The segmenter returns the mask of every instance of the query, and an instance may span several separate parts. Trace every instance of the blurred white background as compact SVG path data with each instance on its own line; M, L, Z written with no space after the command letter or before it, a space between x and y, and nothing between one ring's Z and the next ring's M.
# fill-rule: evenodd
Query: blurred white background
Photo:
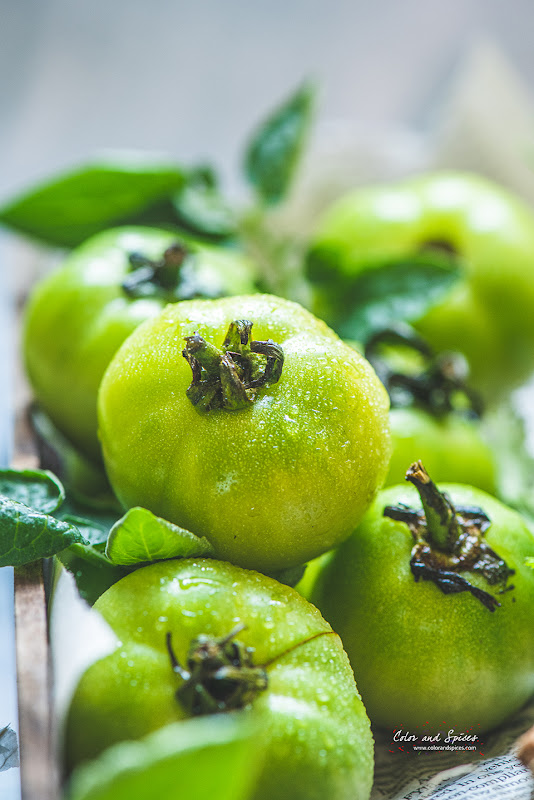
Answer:
M241 0L91 0L0 0L0 90L2 121L0 128L0 192L2 197L103 147L145 148L166 152L186 163L210 157L233 176L243 138L260 118L305 77L316 78L321 88L320 114L324 118L345 118L383 125L420 123L431 111L439 91L476 39L484 36L495 40L530 84L534 84L534 59L532 52L534 5L530 0L384 0L275 0L248 3Z

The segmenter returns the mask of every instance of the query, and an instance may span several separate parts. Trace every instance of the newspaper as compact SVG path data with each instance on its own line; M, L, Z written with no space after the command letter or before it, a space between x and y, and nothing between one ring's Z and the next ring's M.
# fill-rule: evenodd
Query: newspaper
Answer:
M532 702L511 719L504 727L480 737L476 750L446 750L446 736L442 737L441 749L423 751L407 749L400 743L393 742L382 734L375 734L376 742L375 780L371 800L463 800L467 797L471 800L485 799L528 800L534 796L534 775L515 757L515 745L517 740L534 722L534 702Z

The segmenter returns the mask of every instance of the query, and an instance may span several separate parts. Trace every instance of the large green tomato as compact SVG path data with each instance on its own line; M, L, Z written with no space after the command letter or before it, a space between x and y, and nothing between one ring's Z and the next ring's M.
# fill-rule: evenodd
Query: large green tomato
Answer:
M390 452L387 394L367 361L342 342L326 325L297 304L268 294L179 303L166 308L160 316L141 325L119 350L105 374L99 394L99 421L105 464L113 488L124 507L141 506L200 535L206 536L222 559L266 572L300 564L327 550L350 534L384 481Z
M392 454L388 475L384 485L388 486L401 483L406 471L406 465L416 460L421 460L437 483L450 482L469 484L492 494L497 491L497 478L495 460L492 450L482 436L480 422L453 413L442 416L437 416L417 407L410 408L392 408L390 412L390 423L392 442Z
M317 610L292 589L262 575L219 562L202 559L164 562L140 569L113 585L95 604L121 642L115 652L92 665L80 680L71 705L65 738L67 764L69 768L120 740L136 739L167 724L199 714L222 713L245 707L260 715L262 737L267 749L264 768L253 796L257 800L365 800L369 797L373 772L373 746L369 723L341 642Z
M27 370L36 398L60 430L78 447L93 459L101 458L97 435L96 399L99 384L106 367L119 346L142 321L159 313L167 302L198 296L208 297L255 291L252 266L238 253L197 243L169 231L140 227L125 227L110 230L94 236L70 254L63 266L45 278L35 289L26 312L24 339L24 351Z
M508 391L512 385L528 377L534 365L534 215L526 204L484 178L463 173L439 173L420 176L400 183L359 189L341 199L327 212L312 243L308 264L309 274L317 289L315 310L345 338L358 338L362 333L354 328L362 318L354 310L366 292L375 304L387 295L392 316L408 318L437 351L452 350L463 352L468 359L474 383L491 399ZM437 272L430 270L434 252L452 255L453 266L460 268L460 278L443 294L433 294L433 303L418 303L432 287ZM364 277L375 272L373 286ZM419 270L410 265L423 261ZM446 260L444 269L453 269ZM389 324L391 319L382 319L382 324ZM395 292L400 292L400 299L395 300ZM430 266L423 263L430 257Z
M486 493L467 486L449 484L444 487L452 503L439 493L420 465L413 465L406 475L421 491L421 500L414 486L393 486L381 492L355 532L335 553L318 576L310 596L342 638L372 724L390 729L428 730L473 729L475 734L497 726L527 701L534 691L534 572L525 561L534 555L534 537L519 515Z

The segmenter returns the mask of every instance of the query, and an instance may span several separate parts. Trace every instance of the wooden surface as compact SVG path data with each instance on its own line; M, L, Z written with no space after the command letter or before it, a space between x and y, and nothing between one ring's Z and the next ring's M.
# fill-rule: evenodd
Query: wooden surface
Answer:
M15 569L15 609L17 676L19 705L19 726L22 796L23 800L56 800L59 796L54 756L52 749L52 724L50 694L50 676L46 608L42 561Z
M20 754L22 800L58 800L60 795L58 782L57 763L53 747L53 722L51 706L51 680L45 588L43 576L43 562L39 561L15 569L15 621ZM20 469L38 467L38 461L25 410L29 399L29 392L19 359L15 369L15 386L16 406L13 467Z

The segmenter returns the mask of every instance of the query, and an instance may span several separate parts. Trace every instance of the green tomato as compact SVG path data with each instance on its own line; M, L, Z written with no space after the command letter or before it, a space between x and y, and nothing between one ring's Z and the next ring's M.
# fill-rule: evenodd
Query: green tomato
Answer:
M344 336L357 338L359 333L352 329L362 316L353 310L366 291L371 290L374 316L379 312L381 328L398 318L409 319L437 351L452 350L464 353L468 360L474 384L483 391L488 399L494 399L528 376L534 367L534 217L527 205L484 178L463 173L436 173L417 177L395 184L358 189L338 201L325 216L312 244L308 264L310 277L317 287L315 311ZM427 303L425 291L430 291L428 271L439 250L442 266L450 271L452 265L460 268L460 278L449 285L444 294L438 292ZM416 271L412 264L429 259L424 272ZM364 281L374 272L374 288ZM400 291L402 296L395 301L394 291Z
M416 463L406 475L419 488L422 500L413 486L395 486L382 491L352 536L337 550L317 579L310 596L342 638L372 724L392 730L396 728L461 731L471 728L477 733L496 727L527 701L534 691L534 571L526 565L526 559L534 554L534 537L520 516L486 493L466 485L452 484L442 486L452 502L452 507Z
M286 800L364 800L369 797L373 771L373 746L369 723L341 642L317 610L292 589L262 575L221 562L200 559L162 562L137 570L111 587L95 605L121 641L116 651L91 666L81 678L70 706L65 737L67 768L93 757L115 742L138 738L167 724L201 714L231 713L242 707L260 716L262 743L266 748L265 765L254 793L255 800Z
M43 280L34 290L26 312L24 339L24 351L27 370L36 398L58 428L83 452L96 460L101 458L97 435L96 397L101 378L114 353L131 332L143 321L158 314L167 302L195 296L214 296L255 291L251 264L235 252L197 243L169 231L140 227L125 227L110 230L96 235L72 252L62 266Z
M390 453L387 394L367 361L343 343L326 325L297 304L268 294L179 303L166 308L160 316L141 325L119 350L102 380L99 398L100 433L107 472L116 494L125 507L141 506L208 539L221 559L267 572L300 564L327 550L350 534L384 480Z
M439 418L422 409L415 408L392 408L390 412L390 425L392 440L392 454L388 475L384 485L388 486L401 483L404 478L407 464L420 459L437 483L454 482L472 485L494 495L497 489L495 460L491 449L483 438L480 425L477 421L452 413Z
M481 416L483 409L478 395L469 388L464 359L457 354L447 353L435 354L424 340L406 325L383 330L366 342L365 353L390 395L390 424L392 440L392 455L385 485L393 485L404 481L406 465L421 460L436 482L452 482L469 484L495 494L497 489L497 469L492 451L484 437Z

